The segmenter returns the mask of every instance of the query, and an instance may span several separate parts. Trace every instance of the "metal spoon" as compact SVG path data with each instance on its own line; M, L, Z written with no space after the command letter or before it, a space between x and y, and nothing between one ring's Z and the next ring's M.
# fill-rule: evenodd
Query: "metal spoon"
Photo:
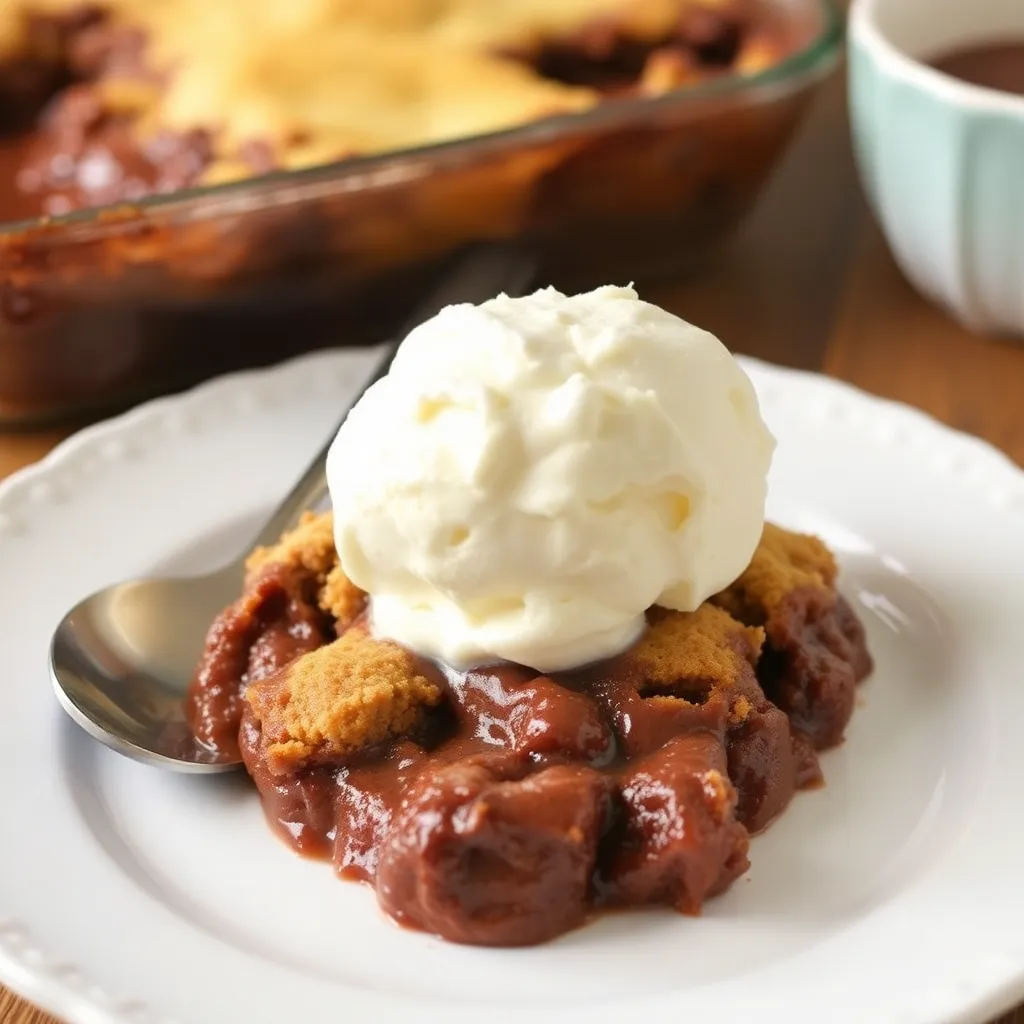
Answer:
M208 628L215 615L238 595L245 556L244 552L231 563L207 575L188 578L152 578L124 582L99 591L75 606L62 620L52 638L49 658L50 674L58 700L73 720L93 737L122 754L157 767L184 772L207 773L230 771L241 766L196 741L183 715L184 699ZM515 295L528 284L534 268L526 255L504 246L470 251L410 320L398 338L451 302L481 302L501 291ZM325 464L333 434L249 547L273 543L284 531L294 526L303 510L316 507L326 496ZM389 346L361 393L388 371L399 341Z

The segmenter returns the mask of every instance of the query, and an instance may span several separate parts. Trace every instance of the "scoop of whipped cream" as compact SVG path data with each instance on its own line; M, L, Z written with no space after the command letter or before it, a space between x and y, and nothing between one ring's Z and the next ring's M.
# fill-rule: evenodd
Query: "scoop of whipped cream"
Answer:
M605 287L570 298L550 288L516 300L503 295L480 305L452 305L408 335L387 376L370 388L340 430L328 457L328 476L340 564L354 583L370 594L373 631L460 669L507 659L546 672L571 668L613 655L631 644L643 628L645 610L656 604L686 612L732 582L748 565L762 532L768 473L775 444L760 415L754 388L736 360L714 336L645 301L629 288Z

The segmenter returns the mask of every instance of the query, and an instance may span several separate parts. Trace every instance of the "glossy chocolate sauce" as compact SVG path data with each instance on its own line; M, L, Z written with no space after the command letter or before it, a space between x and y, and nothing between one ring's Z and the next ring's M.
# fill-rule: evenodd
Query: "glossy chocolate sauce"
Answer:
M244 594L214 622L190 694L188 717L198 737L213 746L241 753L275 831L299 852L332 860L340 875L374 884L380 904L395 920L460 943L520 946L544 941L583 922L591 909L660 902L690 913L747 869L747 840L783 811L798 788L820 781L816 749L838 742L852 710L855 684L871 669L862 627L842 597L818 588L794 589L772 627L773 645L759 660L740 624L727 645L741 658L735 679L683 678L652 690L630 652L580 671L545 675L515 664L457 673L416 658L415 672L434 682L444 697L410 734L338 760L286 763L269 761L245 686L251 681L284 679L290 660L332 639L333 629L317 606L315 581L294 568L273 564L248 583Z
M374 884L383 910L400 923L462 943L507 946L540 943L582 923L593 908L662 901L691 913L745 870L748 831L735 816L736 795L728 780L731 760L748 770L752 814L767 823L789 802L798 783L794 749L785 715L763 720L727 751L729 703L719 694L702 704L639 697L635 677L625 664L613 660L584 673L546 677L516 665L443 675L428 662L416 666L445 688L447 701L422 734L388 744L349 764L275 775L262 755L258 726L247 711L243 718L240 749L260 792L268 819L283 838L301 852L331 859L341 876Z

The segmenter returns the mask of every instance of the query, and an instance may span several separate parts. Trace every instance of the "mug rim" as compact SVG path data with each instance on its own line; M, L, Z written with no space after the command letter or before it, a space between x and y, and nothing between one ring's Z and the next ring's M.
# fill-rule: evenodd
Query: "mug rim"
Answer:
M852 0L849 15L851 40L868 50L887 64L889 72L920 88L936 94L944 101L986 112L996 112L1011 115L1024 121L1024 97L989 87L966 82L911 56L893 43L877 24L877 9L887 0Z

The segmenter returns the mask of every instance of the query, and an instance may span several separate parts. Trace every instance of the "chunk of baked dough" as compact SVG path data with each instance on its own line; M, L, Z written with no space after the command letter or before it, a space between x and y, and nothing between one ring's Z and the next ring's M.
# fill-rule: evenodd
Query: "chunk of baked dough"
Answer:
M337 631L341 633L362 614L366 604L366 594L347 578L339 563L334 541L333 512L318 513L305 512L294 530L285 533L276 544L255 549L246 560L246 575L247 583L269 564L283 564L308 573L315 581L318 603L321 609L336 621Z
M442 689L418 672L414 656L393 642L372 639L361 626L355 626L334 642L300 657L273 676L249 685L245 695L261 731L261 742L270 771L281 775L312 764L342 762L358 751L411 731L420 721L425 709L441 703Z
M353 583L344 572L338 563L328 573L319 592L318 601L320 608L334 619L340 633L355 621L364 611L367 601L367 594Z
M722 609L706 603L691 613L655 609L649 616L649 627L633 649L632 655L639 666L646 686L651 689L670 688L683 679L704 680L716 687L732 687L742 678L749 678L751 668L756 664L764 639L764 632L759 627L746 627Z
M807 588L834 592L837 570L835 559L824 543L814 536L790 532L766 522L761 540L748 567L733 584L712 598L712 602L744 622L766 623L786 598L796 590Z
M307 511L303 513L297 526L292 530L284 533L274 545L256 548L248 557L245 564L247 577L251 577L269 564L282 564L302 568L322 582L338 562L334 539L333 513L327 512L319 514Z

